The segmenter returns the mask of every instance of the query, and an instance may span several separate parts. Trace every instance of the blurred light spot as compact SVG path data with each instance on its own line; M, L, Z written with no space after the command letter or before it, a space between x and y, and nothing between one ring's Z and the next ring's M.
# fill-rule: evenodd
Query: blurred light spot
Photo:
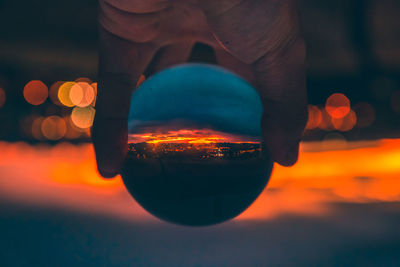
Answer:
M141 75L137 82L136 87L138 87L144 82L146 78L145 75Z
M308 105L308 121L306 127L306 129L312 130L310 129L315 129L321 124L322 118L322 113L319 108L313 105Z
M53 103L59 106L60 106L64 105L60 102L58 95L59 91L59 89L64 82L62 81L58 81L54 83L50 86L49 93L49 97Z
M331 130L334 128L332 124L332 119L325 109L323 108L320 109L321 113L321 120L319 125L318 126L319 129L326 130L326 131Z
M95 113L95 109L93 107L89 106L84 108L76 107L72 110L71 117L72 122L78 127L83 129L91 127L93 123Z
M71 89L75 84L75 82L65 82L59 87L58 96L59 101L65 106L69 107L73 107L74 105L70 98L70 93Z
M332 94L327 100L326 103L325 108L329 115L333 118L342 118L346 116L350 111L350 101L344 94L338 93L334 93L336 94Z
M3 88L0 87L0 109L3 105L4 107L4 105L6 101L6 94Z
M65 138L70 139L77 139L81 137L83 129L77 127L72 121L70 116L66 117L64 117L65 123L66 121L67 128L66 135L65 133Z
M78 83L78 82L82 82L90 84L92 83L91 79L90 79L86 77L81 77L79 78L78 78L74 81Z
M50 140L58 140L62 138L63 138L66 133L66 125L64 120L58 116L50 116L43 120L41 126L41 131L44 137L45 137Z
M71 87L70 92L70 99L73 104L79 107L85 107L91 105L91 104L94 100L95 96L95 94L94 90L92 86L85 82L77 82Z
M324 138L321 145L321 148L326 151L345 150L347 147L347 142L346 138L342 135L338 133L328 133Z
M94 99L91 105L94 107L96 103L97 97L97 83L92 83L91 85L94 91Z
M361 102L356 104L353 108L356 114L357 118L357 126L360 127L367 127L371 125L375 120L376 115L375 114L375 110L372 105L366 102Z
M31 134L34 139L39 140L43 140L44 138L44 136L42 134L41 126L44 119L43 117L36 117L33 121L31 127Z
M397 113L400 114L400 91L395 91L391 96L390 100L391 104L391 108Z
M332 124L335 129L344 132L349 131L353 129L357 122L357 118L356 113L352 110L350 110L350 111L345 117L341 118L332 118Z
M48 87L41 81L37 80L33 80L26 84L24 88L23 93L25 100L29 103L33 105L39 105L45 102L48 96Z

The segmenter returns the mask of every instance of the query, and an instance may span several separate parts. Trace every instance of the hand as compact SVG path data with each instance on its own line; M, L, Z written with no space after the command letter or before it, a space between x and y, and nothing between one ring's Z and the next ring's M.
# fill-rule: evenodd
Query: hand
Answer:
M129 111L130 97L141 74L150 66L152 72L156 72L169 66L185 62L188 58L194 43L200 42L213 46L219 64L246 78L259 91L264 109L262 124L263 136L273 160L284 166L291 166L297 161L299 144L306 121L305 50L304 43L299 33L298 21L294 2L290 0L179 0L175 1L161 0L100 0L99 25L100 46L99 65L99 86L95 120L92 132L99 172L103 177L111 177L117 174L122 166L127 150L127 119Z

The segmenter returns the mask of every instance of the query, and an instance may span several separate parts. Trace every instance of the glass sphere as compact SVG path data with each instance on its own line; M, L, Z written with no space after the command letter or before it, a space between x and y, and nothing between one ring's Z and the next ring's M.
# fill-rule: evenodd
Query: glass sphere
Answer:
M132 96L128 127L128 152L126 161L122 171L122 178L128 190L140 205L153 215L161 219L178 224L195 226L210 225L223 222L237 216L253 203L268 183L273 164L262 144L260 126L262 111L261 101L255 89L240 77L220 67L203 64L184 64L159 72L142 83Z

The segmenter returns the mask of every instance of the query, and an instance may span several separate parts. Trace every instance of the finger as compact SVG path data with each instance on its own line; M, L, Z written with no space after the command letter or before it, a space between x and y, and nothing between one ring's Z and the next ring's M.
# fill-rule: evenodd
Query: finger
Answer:
M306 92L304 78L304 67L299 55L297 57L299 62L295 63L292 55L288 54L279 58L279 65L276 63L273 65L268 64L269 68L262 66L258 67L258 73L253 71L253 67L242 62L225 50L221 48L216 48L215 51L218 63L222 66L234 72L242 77L259 89L264 109L262 121L263 136L273 160L284 166L288 166L292 165L297 161L299 144L304 128L307 116L306 111ZM265 61L261 61L256 64L267 65ZM302 49L293 47L292 50ZM294 81L294 84L289 81Z
M99 34L100 40L98 96L96 104L96 114L92 131L92 138L95 150L98 169L101 175L105 177L113 177L118 173L124 161L127 150L127 119L129 111L130 97L137 81L154 55L155 49L149 46L128 41L115 36L100 28Z
M180 43L176 43L168 45L160 49L157 52L152 61L146 70L145 73L146 76L149 76L171 66L186 62L190 56L193 46L193 42L182 42Z
M254 73L254 84L260 94L263 104L264 110L262 122L263 137L274 161L286 166L292 165L297 161L299 142L303 132L307 115L306 110L305 69L304 63L305 57L304 43L299 36L299 24L296 5L296 1L250 0L225 0L217 1L205 0L199 2L211 27L216 38L221 46L243 62L251 65Z
M304 43L300 38L283 50L273 54L268 54L255 63L253 67L256 81L262 101L264 110L262 121L263 138L266 143L273 160L284 166L290 166L296 163L298 157L299 145L307 120L307 101L305 71L305 48Z
M254 74L250 65L243 62L238 59L227 51L221 47L215 47L214 49L218 65L219 65L235 73L248 81L249 83L254 84L255 80Z

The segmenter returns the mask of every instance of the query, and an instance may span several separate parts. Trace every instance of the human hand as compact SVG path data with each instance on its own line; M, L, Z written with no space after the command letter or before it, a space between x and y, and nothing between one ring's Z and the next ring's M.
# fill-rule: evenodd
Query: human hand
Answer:
M109 177L115 176L123 165L127 149L127 120L131 95L141 74L150 66L153 73L169 66L185 62L189 57L193 44L197 42L208 44L214 48L218 63L247 79L258 90L262 100L264 111L262 123L263 136L273 160L284 166L293 165L297 160L299 143L306 121L305 50L304 43L299 33L295 4L292 0L197 0L183 0L179 1L157 0L100 0L99 29L100 44L99 67L99 85L95 119L92 135L99 171L102 176Z

